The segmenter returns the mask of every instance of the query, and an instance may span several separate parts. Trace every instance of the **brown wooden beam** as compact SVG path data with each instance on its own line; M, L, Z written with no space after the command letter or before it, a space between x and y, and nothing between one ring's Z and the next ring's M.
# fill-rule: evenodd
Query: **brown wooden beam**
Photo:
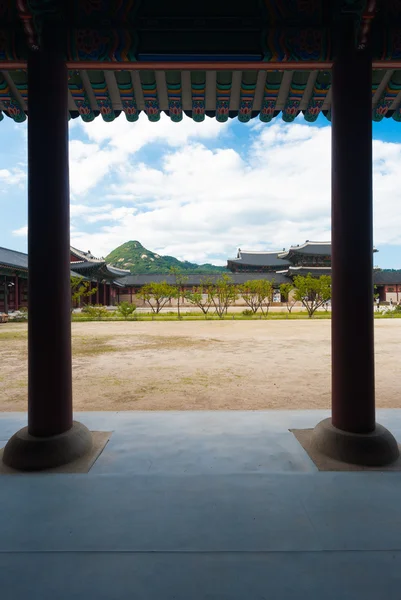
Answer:
M283 71L292 70L296 71L323 70L331 70L333 63L332 61L319 62L314 61L294 62L292 61L284 62L208 62L119 62L67 61L67 68L70 70L101 70L105 71L134 70L159 70L163 71L174 70L189 70L193 71L202 70L213 70L217 71L232 70L250 70ZM372 63L372 69L401 69L401 60L374 60ZM0 61L0 70L9 70L7 71L27 69L27 61L10 62L12 61Z

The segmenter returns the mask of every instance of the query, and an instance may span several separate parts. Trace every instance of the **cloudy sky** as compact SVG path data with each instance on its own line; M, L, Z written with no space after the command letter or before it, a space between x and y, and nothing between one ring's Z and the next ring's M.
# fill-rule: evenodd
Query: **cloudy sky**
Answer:
M150 123L142 113L137 123L128 123L122 115L112 123L104 123L100 117L88 125L77 119L70 124L71 244L101 257L128 240L138 240L150 250L199 263L225 264L226 259L235 255L238 247L244 250L272 250L285 248L309 240L330 240L330 128L323 116L314 127L306 124L301 116L292 124L286 125L279 118L267 126L256 119L246 126L236 120L222 125L208 118L201 124L186 118L177 125L163 115L160 123ZM379 253L375 255L375 263L382 267L401 269L401 125L387 119L374 126L374 187L375 217L374 240ZM26 126L15 124L5 117L0 126L0 246L26 251L27 212L26 167Z

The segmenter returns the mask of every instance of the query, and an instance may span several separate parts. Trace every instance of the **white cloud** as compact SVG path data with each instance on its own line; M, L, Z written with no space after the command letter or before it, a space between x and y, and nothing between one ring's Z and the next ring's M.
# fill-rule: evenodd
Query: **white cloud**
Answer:
M330 240L330 126L319 127L296 123L287 125L278 120L269 126L251 123L252 141L244 150L243 140L235 138L229 126L223 128L212 119L198 125L190 120L175 124L165 117L156 125L144 119L131 126L121 118L110 124L97 120L95 124L81 125L89 141L74 140L71 144L72 187L76 196L93 190L93 202L75 200L71 210L74 228L71 233L72 243L78 247L90 247L94 254L105 255L117 246L134 238L156 252L196 262L224 262L224 258L234 255L238 246L244 249L278 249L310 239ZM375 245L401 244L401 173L398 166L401 161L401 144L374 141ZM160 140L166 145L160 167L150 161L137 163L136 152L145 145Z
M131 156L147 145L157 142L164 144L168 147L180 147L191 139L216 139L224 134L229 124L220 124L214 119L207 119L202 123L196 123L191 119L185 117L181 123L174 123L163 113L159 122L151 124L142 112L137 123L129 123L122 116L111 123L107 123L99 119L91 123L80 122L80 128L74 127L74 135L84 132L90 143L77 139L70 140L70 181L71 193L73 197L84 195L115 170L125 166Z
M90 234L92 250L105 255L114 247L130 239L137 239L150 249L196 262L216 260L233 255L239 245L244 249L274 249L312 239L330 239L330 128L316 128L294 124L289 127L279 124L264 128L254 128L255 140L243 156L233 148L221 147L211 150L198 141L188 140L180 145L166 149L161 168L157 169L146 164L134 165L128 161L119 169L118 178L109 188L106 197L115 201L120 198L126 206L138 208L139 212L122 214L119 222L110 222L95 233ZM76 243L83 243L86 235L82 230Z
M113 205L109 204L99 205L101 206L95 206L87 204L71 204L70 211L71 219L81 218L91 223L91 218L99 214L108 214L113 209Z
M12 231L12 234L15 236L22 237L26 237L28 232L28 227L26 226L24 226L20 228Z
M0 184L9 186L13 186L17 185L20 186L25 183L26 177L26 173L21 167L16 167L11 169L0 169Z

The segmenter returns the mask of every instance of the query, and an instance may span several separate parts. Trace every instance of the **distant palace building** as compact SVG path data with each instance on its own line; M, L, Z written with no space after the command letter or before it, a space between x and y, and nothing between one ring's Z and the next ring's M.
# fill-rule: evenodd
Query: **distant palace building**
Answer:
M86 303L110 305L115 304L120 285L117 280L128 275L128 271L108 265L104 259L95 258L90 252L84 252L71 247L70 254L71 275L81 277L90 282L90 286L97 290L90 298L84 299ZM0 312L17 310L28 305L28 254L0 247ZM44 304L51 299L51 294L46 291L48 286L51 286L51 279L46 279L46 272L44 266Z
M304 244L291 247L287 250L268 252L238 250L237 258L228 260L227 267L231 272L266 272L270 273L274 272L290 276L305 271L311 272L311 269L322 274L330 274L331 270L331 242L315 242L307 240Z
M331 275L331 242L327 241L320 242L307 240L304 244L292 246L287 250L277 251L244 251L238 249L237 258L227 260L227 267L234 275L248 273L248 279L254 276L250 274L259 274L266 273L266 277L281 283L284 276L287 281L297 275L306 275L310 273L317 278L323 275ZM397 302L401 300L401 272L382 271L376 268L373 274L374 282L380 297L380 301L388 301ZM373 252L378 252L374 247Z
M272 252L246 251L239 250L236 258L227 260L227 269L232 272L233 283L241 284L251 279L267 279L274 282L274 286L278 289L281 283L289 283L295 275L306 275L310 273L317 277L331 274L331 243L307 241L304 244L293 246L286 250ZM139 303L136 295L143 285L153 282L164 281L173 284L175 279L172 275L158 274L135 275L106 263L103 258L96 258L89 252L84 252L72 247L70 253L71 276L83 276L97 292L82 302L95 304L114 305L122 301ZM28 305L28 258L27 254L0 247L0 312L16 310ZM401 272L374 270L374 280L381 301L401 301ZM206 274L194 273L186 273L185 289L193 289L202 284ZM43 302L52 301L46 289L51 283L51 279L46 279L46 272L44 266ZM210 280L218 278L221 274L215 273L206 277Z

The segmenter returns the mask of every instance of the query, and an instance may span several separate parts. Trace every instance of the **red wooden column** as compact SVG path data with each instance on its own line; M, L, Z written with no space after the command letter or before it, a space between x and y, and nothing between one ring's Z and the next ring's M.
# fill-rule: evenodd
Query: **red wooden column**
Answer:
M106 303L106 283L103 283L103 304L105 307Z
M14 308L17 312L19 309L19 279L18 275L15 275L14 284L14 291L15 297Z
M42 47L31 51L28 60L28 83L29 95L28 118L28 263L29 275L28 286L29 308L28 333L28 426L13 436L5 447L3 461L10 466L24 470L38 470L66 463L84 454L91 447L91 436L88 430L77 422L73 426L72 405L71 325L70 308L70 238L68 132L68 80L59 33L44 30ZM52 276L52 302L43 310L43 264Z
M358 433L369 433L375 429L374 335L373 330L373 243L372 188L372 67L369 49L357 51L347 45L333 66L332 78L332 310L332 395L333 425L343 430ZM352 288L352 304L358 307L357 319L350 309L348 298ZM358 110L349 111L350 99L358 99ZM358 286L354 287L355 275L355 265L358 265Z
M385 464L393 461L398 455L397 445L389 432L375 423L374 335L373 302L373 242L372 209L372 62L369 48L357 49L353 25L349 22L343 30L332 72L332 420L323 421L315 430L314 439L322 451L341 460L362 464ZM350 290L352 290L352 306L357 307L357 315L350 306ZM356 264L358 272L358 287L354 286ZM357 110L350 110L350 106L356 106Z

